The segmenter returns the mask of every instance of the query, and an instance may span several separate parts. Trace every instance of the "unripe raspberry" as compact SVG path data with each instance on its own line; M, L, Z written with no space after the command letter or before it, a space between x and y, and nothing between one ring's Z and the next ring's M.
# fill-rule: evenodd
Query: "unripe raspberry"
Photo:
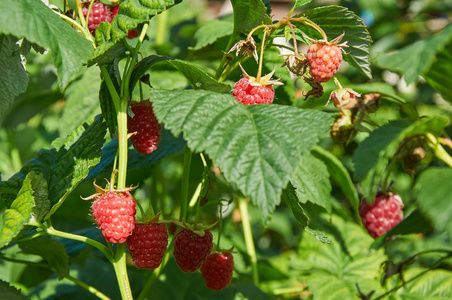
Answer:
M127 239L127 243L129 251L136 266L140 268L154 269L160 266L168 244L168 234L166 225L162 223L157 223L153 224L136 224L132 234Z
M248 78L242 78L237 82L236 82L234 86L233 95L237 100L239 102L246 105L261 104L269 104L273 102L275 93L274 89L270 86L255 85L251 85Z
M223 289L228 286L231 281L233 273L234 268L233 255L229 252L224 252L220 253L214 253L210 255L202 265L200 270L203 277L208 288L214 290L218 291Z
M94 199L92 207L93 216L107 241L113 243L123 243L131 233L135 225L135 212L136 214L135 206L136 204L133 198L129 192L118 192L110 191Z
M132 112L134 113L134 117L132 118L128 115L128 133L136 132L136 134L131 137L132 144L137 151L142 154L147 154L151 153L157 149L157 146L160 140L161 130L161 126L155 116L153 111L152 104L148 101L142 101L138 103L132 101L131 108Z
M210 253L213 247L212 241L213 237L210 231L206 230L204 236L200 236L196 234L190 230L186 229L181 229L177 234L174 240L174 257L176 262L182 271L191 273L196 271L199 268Z
M104 4L100 2L94 2L90 11L88 21L88 28L91 33L91 34L95 35L95 32L97 28L101 22L109 22L111 23L113 17L109 6ZM82 7L83 12L85 19L88 13L89 5Z
M398 224L403 218L403 214L402 210L403 204L401 198L397 195L390 193L386 194L379 194L371 205L364 198L359 207L359 213L362 220L363 224L369 233L373 238L377 238L390 230Z
M307 54L307 60L310 70L309 72L316 82L326 82L330 80L334 75L337 71L341 62L342 58L342 53L340 48L336 45L332 45L317 43L313 43L309 48Z

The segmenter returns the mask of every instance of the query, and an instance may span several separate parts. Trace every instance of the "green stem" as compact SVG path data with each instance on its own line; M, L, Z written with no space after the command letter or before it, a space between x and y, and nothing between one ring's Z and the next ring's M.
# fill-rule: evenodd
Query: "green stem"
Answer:
M110 300L110 298L95 288L73 277L69 275L70 276L66 276L65 278L83 288L99 298L100 299L106 300Z
M263 57L264 55L265 41L267 33L267 29L265 30L264 31L261 46L261 51L259 59L258 74L257 72L256 81L259 82L260 82L262 71Z
M433 150L435 154L436 157L441 160L449 166L452 167L452 157L451 157L440 143L436 137L430 133L427 133L426 136L429 142L430 142L430 146Z
M386 193L386 190L388 186L390 175L397 160L398 150L396 153L391 159L390 163L388 167L384 181L382 185L381 191L384 193Z
M184 221L186 217L187 213L188 199L188 194L189 176L192 157L192 153L188 146L186 144L184 151L184 163L182 179L181 194L181 211L179 219L179 221Z
M257 261L257 257L256 253L253 239L251 225L248 210L248 203L246 198L240 197L238 200L240 212L241 212L243 231L247 250L247 254L249 255L251 261L252 269L253 281L256 286L260 285L259 284L259 277Z
M302 292L308 288L304 286L298 286L296 287L285 288L275 289L273 290L272 294L276 296L278 295L291 294L298 294Z
M166 10L159 15L157 19L157 30L155 38L155 45L162 45L164 42L166 35L166 31L168 16L168 10Z
M378 300L383 299L387 296L403 287L409 283L424 275L424 274L433 269L437 266L444 260L449 258L452 257L452 255L450 254L441 258L437 261L431 266L427 269L421 272L415 276L411 278L407 281L405 281L400 285L397 286L393 288L387 292L374 299L374 300Z
M126 261L126 245L123 243L117 245L115 257L113 264L121 294L122 299L125 300L125 299L129 300L133 299L133 295L132 295L129 281L127 272Z
M234 31L230 38L226 47L226 51L224 52L221 60L219 66L216 71L215 78L216 79L218 80L221 76L227 64L227 51L232 48L234 40L236 35L235 31Z
M102 75L104 79L108 89L113 101L116 111L119 111L120 107L120 98L118 94L111 78L105 65L101 65L100 67Z
M119 109L117 113L118 133L118 147L119 151L118 162L118 178L117 189L124 189L126 186L127 161L128 157L128 152L127 129L127 115L128 101L121 101Z
M46 228L47 227L42 227L43 230L49 235L62 238L78 241L86 243L96 248L104 254L109 261L113 261L113 257L110 250L104 245L99 242L96 241L86 237L57 230L52 227Z

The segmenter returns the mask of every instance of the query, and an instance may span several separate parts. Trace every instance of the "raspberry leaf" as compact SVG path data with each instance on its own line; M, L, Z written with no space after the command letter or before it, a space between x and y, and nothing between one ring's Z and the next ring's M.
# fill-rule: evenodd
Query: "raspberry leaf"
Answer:
M313 1L311 0L296 0L294 6L292 7L296 8L300 7L309 3Z
M117 120L116 109L111 95L105 80L103 80L100 87L99 94L100 107L103 115L106 121L110 135L113 139L117 139ZM119 96L120 93L120 75L117 61L108 65L107 70Z
M417 82L419 76L427 73L436 59L437 54L448 44L452 42L452 25L448 25L442 32L426 39L412 44L398 51L389 54L387 53L380 53L375 59L375 63L382 68L398 72L403 75L407 84ZM449 60L446 65L451 66L451 62Z
M0 33L9 34L19 37L24 37L29 41L51 50L58 73L59 88L62 90L74 79L78 76L83 64L87 62L92 57L93 47L91 43L64 21L41 1L28 1L2 0L0 3Z
M282 195L282 199L292 211L292 213L297 221L303 228L307 227L309 223L309 219L304 210L302 204L298 198L294 187L290 182L286 189L283 190Z
M417 276L426 271L425 269L419 268L411 268L403 272L403 278L413 278L414 280L408 283L396 293L399 299L449 299L451 294L452 276L452 272L444 269L440 269L430 270L418 277ZM389 282L393 281L393 286L402 283L395 280L400 276L392 276Z
M332 210L330 193L332 188L329 179L329 174L327 168L324 163L309 152L308 152L303 155L296 168L294 173L290 177L290 182L294 185L296 194L301 203L305 203L308 201L325 208L328 213L331 214Z
M348 48L344 48L347 54L344 54L344 58L366 76L372 78L370 66L370 49L371 37L363 21L353 12L344 7L338 6L326 6L308 10L294 17L304 16L313 21L323 29L327 35L329 40L333 39L344 33L343 42L347 41ZM322 38L317 31L310 27L298 22L293 22L296 26L300 28L311 38Z
M414 123L410 123L404 120L393 121L373 131L358 147L353 156L353 161L355 170L353 178L360 183L364 197L368 199L373 199L378 187L383 181L383 179L386 174L385 170L388 160L395 154L400 143L407 137L428 133L432 133L436 136L440 136L443 130L450 122L442 117L436 116L431 118L426 117L418 120Z
M194 89L201 89L222 92L230 92L230 86L220 82L219 82L200 68L184 61L164 56L152 55L145 58L136 65L130 79L130 91L132 91L139 79L153 66L158 63L166 62L180 71L187 79Z
M3 115L9 106L14 101L15 97L22 93L26 90L28 83L28 78L24 67L22 63L19 51L19 45L17 45L18 39L9 35L0 35L0 115Z
M241 34L239 33L247 34L255 27L262 24L271 24L271 19L267 13L268 10L263 1L259 0L232 0L231 2L233 7L234 15L234 34Z
M231 35L233 33L234 25L233 20L229 18L225 18L223 19L216 19L208 21L197 30L194 37L196 39L196 43L192 50L198 50L213 43L219 39L225 36Z
M12 202L11 206L2 213L0 221L0 248L2 248L10 243L12 239L16 237L22 229L24 224L30 220L31 215L33 208L35 204L33 196L33 192L30 178L26 177L17 195L17 198Z
M208 154L215 164L219 165L228 180L234 181L245 195L250 196L253 202L259 206L264 217L268 217L279 203L282 190L287 184L290 176L301 159L303 153L308 152L317 141L328 132L332 120L329 115L318 111L304 110L293 107L274 105L259 105L245 106L239 103L230 95L211 92L190 90L178 91L152 90L151 99L157 119L165 125L176 136L182 132L190 148L196 152L204 151Z
M19 290L12 286L7 282L2 280L0 280L0 294L3 299L14 300L25 300L29 299L29 298L22 294Z
M60 242L46 237L37 238L18 243L20 248L23 252L40 256L45 260L53 271L55 271L59 279L63 279L69 275L69 257L66 253L64 245Z
M452 195L450 192L450 183L452 179L452 169L448 168L431 168L424 171L420 176L416 183L415 188L418 192L417 202L422 213L427 216L436 230L449 234L449 237L452 237L452 220L450 217L452 213Z
M452 102L452 89L450 88L452 85L452 63L452 42L447 47L436 55L436 59L429 71L423 76L427 83L432 86L435 90L439 92L446 101Z

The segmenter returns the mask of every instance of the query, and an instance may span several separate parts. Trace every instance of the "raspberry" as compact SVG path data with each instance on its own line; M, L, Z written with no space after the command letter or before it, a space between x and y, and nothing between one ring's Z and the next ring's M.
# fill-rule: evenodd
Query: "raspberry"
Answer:
M397 195L390 193L386 194L379 194L371 205L364 199L361 203L359 209L359 213L362 220L363 224L369 233L374 239L384 234L398 224L403 218L403 214L402 210L403 204L401 198Z
M129 251L136 266L140 268L153 269L157 268L161 263L168 244L168 234L166 225L162 223L156 223L154 224L136 224L132 234L127 239L127 243Z
M96 28L98 27L101 22L109 22L111 23L113 16L109 6L104 4L100 2L94 2L92 6L91 10L89 14L88 24L88 28L91 33L91 34L95 35ZM82 10L85 17L86 18L88 12L89 6L85 6Z
M160 140L161 126L155 116L153 111L152 104L148 101L142 101L138 103L132 101L131 108L135 115L132 119L129 115L128 118L128 129L129 133L136 132L138 133L131 137L132 144L137 151L142 154L147 154L151 153L157 149L157 146Z
M221 253L214 253L210 255L202 265L200 270L203 277L208 288L214 290L218 291L223 289L228 286L231 281L233 273L234 267L233 257L231 253L227 252Z
M239 102L243 104L249 105L258 104L269 104L273 102L275 93L274 89L270 86L255 85L251 85L248 78L242 78L237 82L236 82L234 86L233 95L237 100Z
M307 60L310 70L309 72L316 82L326 82L332 78L336 72L341 62L342 58L342 54L341 50L338 46L334 45L329 45L314 43L309 47L307 54Z
M97 222L106 240L112 243L123 243L131 233L135 225L135 201L129 192L118 192L110 191L96 198L93 203L92 206L93 217Z
M174 241L174 257L176 262L182 271L191 273L196 271L199 268L210 253L213 247L212 241L213 237L210 231L206 230L204 235L202 237L187 229L182 229L176 234Z

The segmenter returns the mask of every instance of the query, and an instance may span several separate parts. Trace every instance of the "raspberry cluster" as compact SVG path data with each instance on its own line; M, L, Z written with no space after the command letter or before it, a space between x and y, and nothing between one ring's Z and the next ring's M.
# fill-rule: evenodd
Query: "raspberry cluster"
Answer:
M379 194L371 205L364 199L361 203L359 209L359 213L362 220L363 224L369 233L373 238L377 238L390 230L400 222L403 218L403 213L402 211L403 203L400 197L395 194L390 193L386 194Z
M129 192L120 192L110 191L96 198L92 205L93 216L98 224L101 231L107 241L113 243L123 243L131 233L135 225L135 212L136 214L135 205L136 205L135 201Z
M100 2L94 2L90 11L88 21L88 28L91 33L91 34L95 35L95 32L97 28L101 22L107 22L111 23L114 16L113 15L111 11L109 6ZM88 6L84 6L82 9L85 18L86 18L89 8L89 4Z
M270 86L255 85L251 85L248 78L242 78L237 82L236 82L234 86L233 95L237 100L239 102L246 105L263 104L269 104L273 102L275 93L274 89Z

